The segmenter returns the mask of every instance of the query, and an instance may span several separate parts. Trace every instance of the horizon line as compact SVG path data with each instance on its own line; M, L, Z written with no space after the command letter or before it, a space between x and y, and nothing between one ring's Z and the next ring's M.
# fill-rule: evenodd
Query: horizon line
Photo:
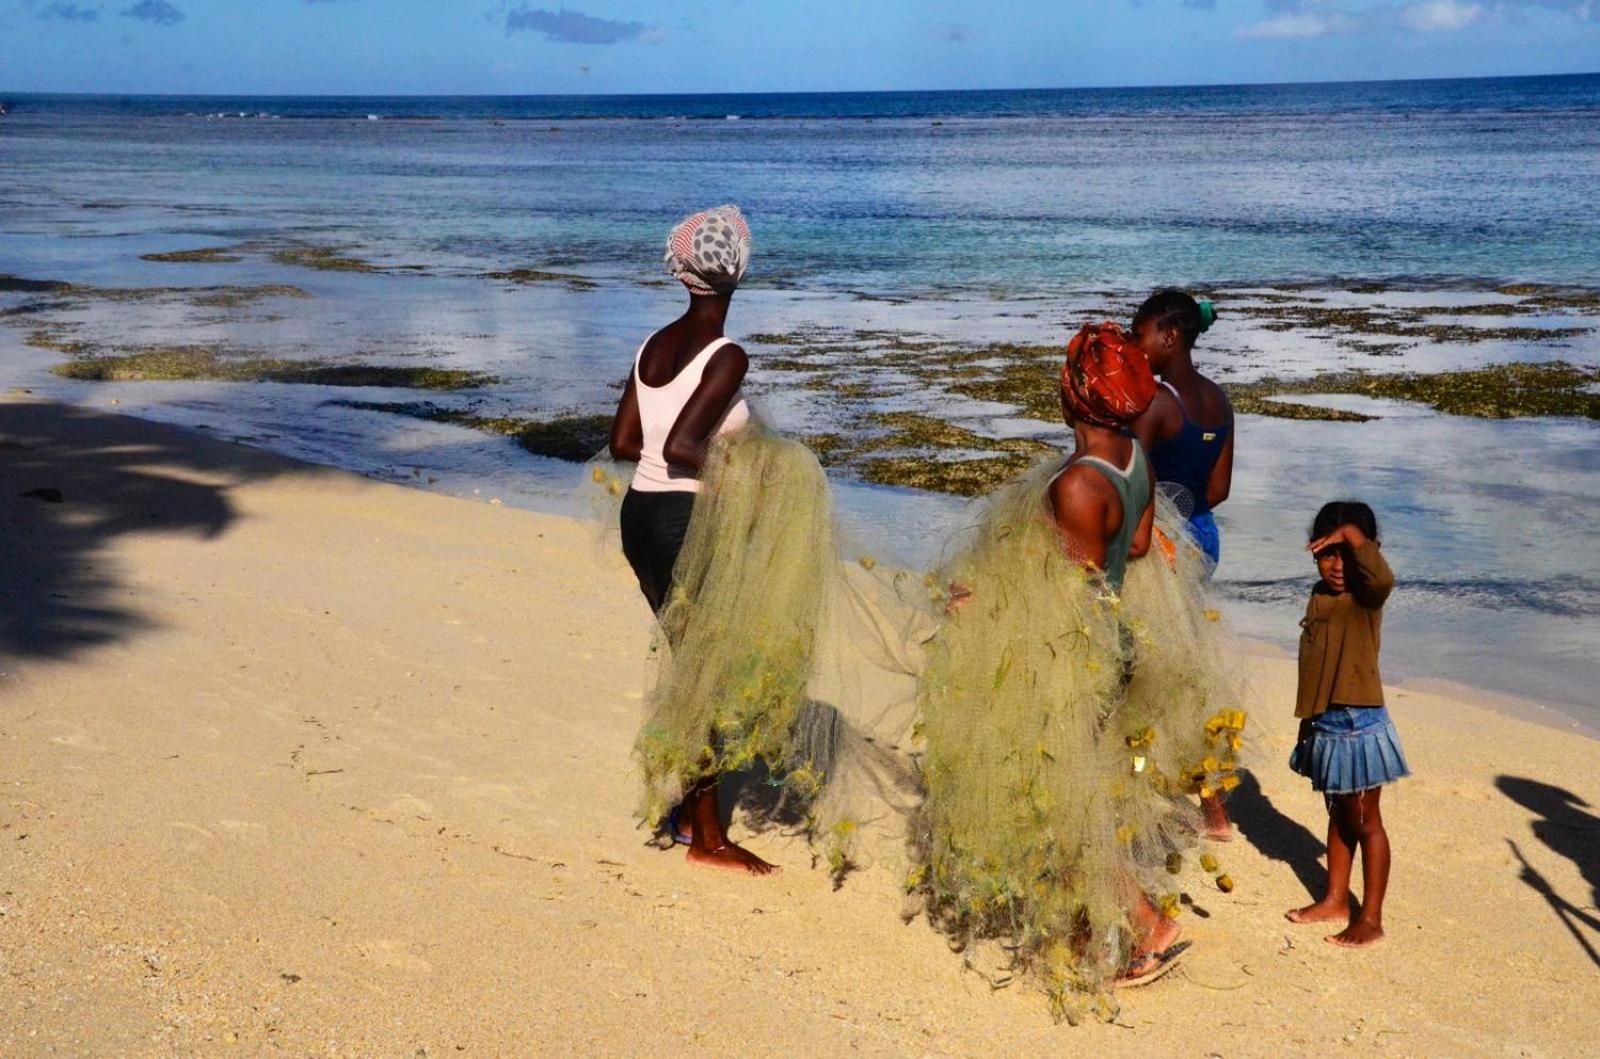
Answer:
M266 92L183 92L53 91L0 89L0 95L102 98L107 97L156 99L194 97L225 98L330 99L414 98L433 99L606 98L659 98L773 96L908 95L935 93L968 94L1023 92L1078 92L1212 88L1255 88L1423 83L1597 77L1600 70L1554 73L1515 74L1439 77L1405 77L1247 82L1179 82L1155 84L1051 86L1022 86L983 88L839 89L816 90L700 91L642 93L633 92L576 93L572 92L432 93L288 93Z

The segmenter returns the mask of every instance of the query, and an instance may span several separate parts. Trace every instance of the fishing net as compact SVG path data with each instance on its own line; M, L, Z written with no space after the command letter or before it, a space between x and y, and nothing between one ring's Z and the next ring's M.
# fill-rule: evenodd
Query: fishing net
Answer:
M1220 612L1208 605L1208 560L1189 533L1181 506L1159 490L1156 496L1156 542L1147 556L1130 564L1122 598L1121 616L1134 638L1135 663L1121 713L1121 733L1137 768L1149 774L1151 789L1167 795L1197 794L1206 797L1231 791L1241 783L1236 773L1247 718L1242 708L1244 683L1232 665Z
M635 751L644 779L643 821L654 827L697 781L723 774L755 772L760 793L743 806L751 827L792 826L806 833L837 878L871 861L869 835L904 837L904 817L917 803L916 772L910 756L920 645L933 628L927 585L907 572L880 567L870 556L843 559L825 474L808 448L755 424L715 439L704 465L700 491L657 633L658 670ZM620 474L598 462L590 471L598 510L609 510Z
M972 593L930 644L922 687L925 799L918 838L924 861L910 881L926 891L931 919L961 943L998 936L1012 948L1017 966L1036 972L1061 1013L1071 1016L1123 966L1132 941L1126 912L1136 887L1131 835L1118 818L1116 765L1104 750L1104 733L1120 702L1124 657L1116 603L1099 578L1066 552L1049 511L1045 488L1060 462L1056 460L1036 468L992 497L966 545L947 565L943 575Z
M909 882L926 896L931 919L962 945L1000 938L1015 968L1039 979L1060 1018L1116 1011L1105 987L1126 966L1136 938L1129 911L1146 896L1169 917L1178 915L1183 854L1199 844L1200 817L1186 794L1202 785L1228 787L1243 720L1235 690L1220 662L1218 637L1202 606L1203 558L1181 531L1182 519L1165 499L1158 508L1158 523L1174 546L1132 563L1120 598L1064 548L1050 511L1047 488L1061 462L1048 460L996 494L943 575L971 593L929 646L921 694L926 798L915 837L922 857Z

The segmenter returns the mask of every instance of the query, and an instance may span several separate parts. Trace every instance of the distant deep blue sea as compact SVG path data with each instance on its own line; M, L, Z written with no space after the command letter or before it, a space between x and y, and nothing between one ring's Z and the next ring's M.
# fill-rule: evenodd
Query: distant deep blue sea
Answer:
M581 97L141 97L12 95L1 127L8 186L0 195L8 229L35 230L75 217L84 207L148 209L166 229L180 216L190 232L233 238L293 228L338 237L386 259L494 269L530 262L628 272L654 265L640 249L658 241L665 218L721 201L737 201L758 225L757 281L919 293L966 289L1054 292L1090 286L1137 287L1163 283L1298 283L1356 279L1441 283L1517 280L1600 283L1600 75L1301 85L1021 91Z
M1086 318L1126 313L1154 286L1212 290L1223 314L1196 351L1201 368L1227 381L1330 371L1429 371L1525 360L1600 363L1600 75L1443 81L1085 90L594 97L136 97L0 94L0 274L113 288L115 296L53 298L28 283L0 286L0 389L12 387L192 426L294 456L451 493L561 509L575 484L574 466L529 455L504 438L349 405L349 401L416 401L415 391L215 382L80 383L49 373L70 348L115 354L196 344L224 355L472 369L493 375L492 385L430 400L484 417L608 414L637 343L680 310L683 295L660 266L665 233L681 215L726 201L740 204L754 228L754 262L729 324L753 356L748 390L777 428L799 435L860 431L864 412L903 411L942 418L989 437L1031 436L1065 447L1064 430L909 378L884 347L909 337L932 358L994 342L1059 343ZM1358 496L1376 507L1401 585L1388 609L1385 675L1442 676L1576 706L1592 723L1600 665L1600 422L1579 418L1496 421L1441 415L1422 405L1357 400L1369 423L1241 417L1233 494L1223 507L1220 582L1237 628L1292 648L1310 575L1304 528L1323 500ZM835 469L843 514L860 540L886 557L926 563L972 511L951 497L863 486ZM800 348L794 335L817 337L854 386L815 385L773 366ZM375 272L319 271L273 251L298 244L369 262ZM262 284L281 292L230 311L194 287ZM159 259L162 253L231 246L237 252L203 263ZM1543 292L1548 308L1500 315L1511 301ZM495 274L518 268L562 275L522 284ZM1340 330L1339 313L1377 326Z

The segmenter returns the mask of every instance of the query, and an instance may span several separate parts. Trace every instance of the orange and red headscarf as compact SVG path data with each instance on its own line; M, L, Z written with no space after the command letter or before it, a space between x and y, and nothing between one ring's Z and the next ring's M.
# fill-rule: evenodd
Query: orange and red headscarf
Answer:
M1066 406L1077 421L1106 428L1126 427L1147 409L1156 394L1157 384L1143 350L1134 339L1115 323L1108 322L1097 325L1086 325L1068 342L1066 358L1061 371L1060 383Z

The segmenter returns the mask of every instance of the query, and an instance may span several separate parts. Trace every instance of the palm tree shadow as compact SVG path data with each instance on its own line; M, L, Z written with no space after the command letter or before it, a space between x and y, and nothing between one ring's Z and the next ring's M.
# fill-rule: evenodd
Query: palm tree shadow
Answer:
M1531 824L1532 833L1552 851L1572 861L1578 868L1589 890L1587 908L1562 896L1547 879L1530 864L1514 841L1507 840L1521 867L1521 879L1543 897L1596 966L1600 966L1600 952L1584 932L1584 927L1600 936L1600 915L1595 911L1600 904L1600 818L1586 811L1588 803L1570 791L1532 779L1502 775L1496 778L1496 786L1502 793L1540 817Z
M1292 869L1301 884L1314 899L1326 893L1327 873L1322 861L1326 851L1325 840L1277 809L1261 790L1259 782L1250 770L1240 770L1241 783L1228 800L1228 815L1245 840L1270 859L1283 862Z
M137 594L118 577L112 551L118 538L144 534L186 534L202 540L218 537L238 516L226 493L237 484L286 472L295 465L260 452L209 440L178 429L78 407L37 401L0 401L0 529L6 542L0 553L0 656L62 658L136 634L152 624L137 608Z

